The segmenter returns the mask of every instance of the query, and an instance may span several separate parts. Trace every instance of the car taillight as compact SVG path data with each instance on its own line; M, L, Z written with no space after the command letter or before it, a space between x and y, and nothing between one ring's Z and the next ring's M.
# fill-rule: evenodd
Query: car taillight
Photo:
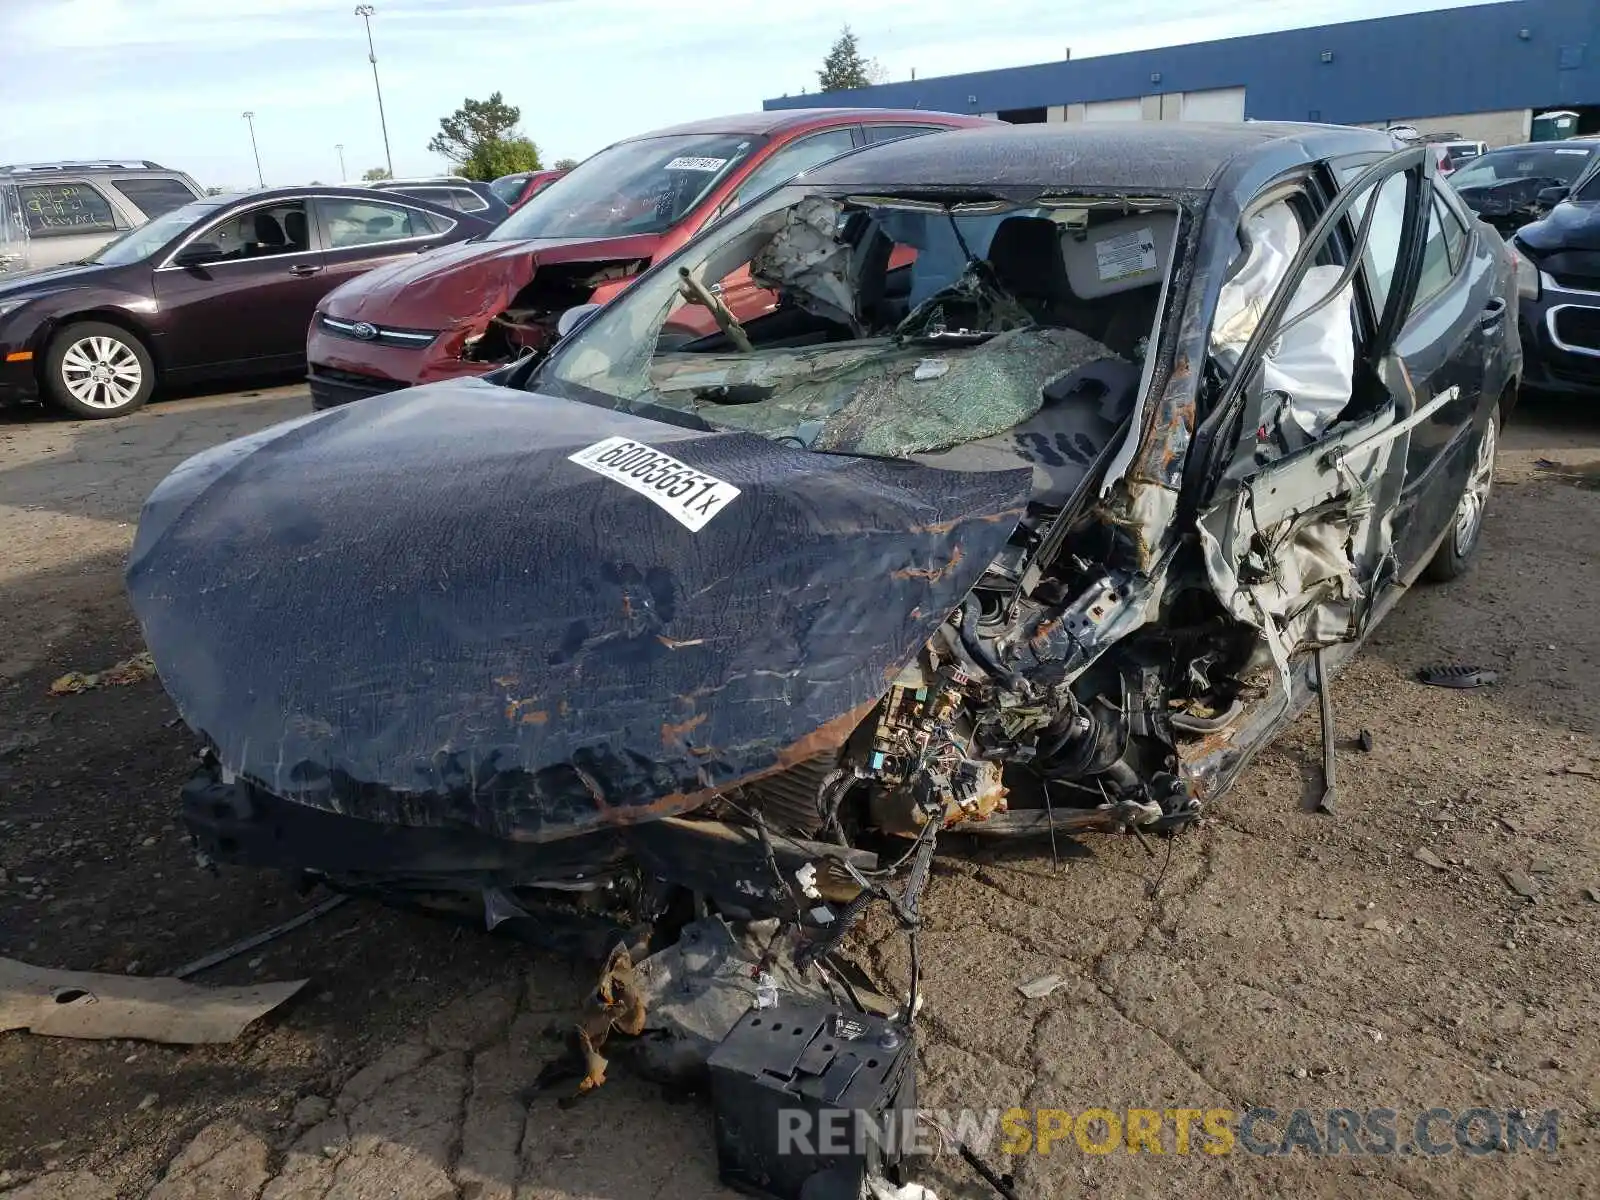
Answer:
M1539 271L1528 257L1521 252L1514 243L1506 243L1513 263L1519 298L1523 300L1536 300L1540 293L1540 284Z

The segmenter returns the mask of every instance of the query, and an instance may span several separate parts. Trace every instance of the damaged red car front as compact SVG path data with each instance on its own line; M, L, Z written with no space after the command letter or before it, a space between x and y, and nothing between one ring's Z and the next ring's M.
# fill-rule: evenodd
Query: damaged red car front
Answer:
M556 188L541 190L484 239L398 263L331 292L312 319L307 348L313 403L319 409L413 385L482 374L530 354L541 354L556 340L559 317L571 308L610 301L653 261L679 248L712 220L785 179L863 144L987 123L976 117L918 111L827 109L748 114L691 123L616 143L580 164ZM742 320L772 309L775 295L745 278L729 282L725 303ZM685 340L715 331L708 315L682 332Z

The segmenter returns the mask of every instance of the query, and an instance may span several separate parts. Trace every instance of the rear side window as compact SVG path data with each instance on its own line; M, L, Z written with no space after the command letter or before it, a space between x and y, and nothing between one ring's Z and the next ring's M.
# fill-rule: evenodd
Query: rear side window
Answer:
M117 225L113 210L104 196L89 183L75 181L49 184L23 184L18 189L25 222L31 237L65 236L117 232ZM184 204L194 198L185 196Z
M479 195L467 188L421 187L417 188L392 189L457 211L470 213L482 211L489 206Z
M736 194L737 202L742 203L797 174L852 149L854 145L852 128L846 127L826 131L797 139L777 149L763 162L757 166L739 187Z
M1436 296L1463 266L1465 255L1466 233L1459 220L1436 193L1432 200L1427 236L1415 300L1412 307L1414 311Z
M328 247L333 249L355 247L429 236L436 232L431 219L420 211L379 202L338 199L319 200Z
M135 205L149 220L190 203L198 196L180 179L153 176L113 179L113 184L119 192Z
M879 143L941 131L942 127L935 127L911 125L869 125L864 126L868 143Z

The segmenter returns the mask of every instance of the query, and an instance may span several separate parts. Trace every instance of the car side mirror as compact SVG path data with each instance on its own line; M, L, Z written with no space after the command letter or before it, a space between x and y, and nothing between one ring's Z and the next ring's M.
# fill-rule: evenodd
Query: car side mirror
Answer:
M556 331L558 339L564 338L588 318L590 314L600 309L602 305L595 303L587 303L572 307L563 312L557 322Z
M224 251L218 244L211 242L192 242L179 251L174 260L175 265L181 267L196 267L221 259Z
M1537 201L1543 205L1553 206L1560 203L1566 199L1570 193L1570 188L1566 186L1555 186L1542 189L1537 194Z

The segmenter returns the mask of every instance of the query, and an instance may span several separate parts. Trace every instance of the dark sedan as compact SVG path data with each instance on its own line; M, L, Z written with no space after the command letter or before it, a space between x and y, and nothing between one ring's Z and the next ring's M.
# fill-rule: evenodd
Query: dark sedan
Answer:
M750 197L569 332L547 357L314 413L189 460L146 503L128 568L129 593L165 685L208 751L184 798L184 818L212 858L310 870L343 887L418 893L454 889L507 911L634 925L670 909L663 880L734 913L785 914L826 954L889 880L910 913L942 829L994 836L1183 826L1215 802L1247 762L1336 672L1418 578L1459 575L1479 545L1500 425L1517 396L1519 279L1506 245L1436 182L1432 153L1368 131L1317 125L1150 123L979 127L866 147ZM884 849L878 833L917 840L869 880L829 860ZM770 290L772 303L743 316L723 299L737 278ZM845 904L844 914L800 900L792 880ZM698 307L714 328L686 339L684 314Z
M80 418L124 416L144 404L158 384L298 370L303 365L306 330L317 304L328 291L374 267L488 231L490 222L417 199L354 189L301 187L195 200L107 244L89 260L3 279L0 283L0 400L46 400Z
M1450 184L1472 210L1507 238L1523 225L1543 217L1563 192L1600 159L1600 142L1580 139L1526 144L1495 149L1473 158L1450 176Z

